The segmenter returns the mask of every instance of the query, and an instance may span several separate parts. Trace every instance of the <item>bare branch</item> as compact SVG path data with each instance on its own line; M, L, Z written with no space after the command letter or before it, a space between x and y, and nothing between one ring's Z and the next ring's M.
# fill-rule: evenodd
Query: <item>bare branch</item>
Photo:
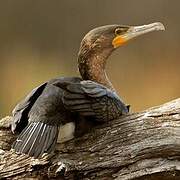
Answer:
M16 138L10 131L9 128L10 117L0 120L0 178L14 179L27 178L44 179L42 178L73 179L118 179L122 180L135 179L176 179L180 178L180 98L160 106L151 108L145 111L131 114L120 119L115 120L94 128L90 133L82 137L63 144L57 144L57 151L51 156L44 156L41 160L36 160L25 155L18 155L11 151L9 151L11 142Z

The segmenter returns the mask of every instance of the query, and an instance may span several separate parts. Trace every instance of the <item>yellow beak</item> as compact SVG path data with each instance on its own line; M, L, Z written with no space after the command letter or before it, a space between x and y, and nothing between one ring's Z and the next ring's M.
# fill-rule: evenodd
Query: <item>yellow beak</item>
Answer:
M165 28L163 24L159 22L154 22L156 23L147 24L149 25L135 26L131 26L128 30L128 31L121 35L118 35L113 39L112 44L114 48L116 48L122 45L127 42L127 41L143 34L144 34L154 31L165 30Z

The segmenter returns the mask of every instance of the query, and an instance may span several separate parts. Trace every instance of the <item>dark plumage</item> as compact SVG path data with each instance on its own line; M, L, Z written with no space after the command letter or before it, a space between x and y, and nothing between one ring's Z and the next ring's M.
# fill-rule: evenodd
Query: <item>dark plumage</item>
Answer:
M136 27L116 25L110 25L97 28L89 32L82 40L78 56L78 66L82 78L74 77L53 79L43 84L31 91L29 95L17 105L13 111L12 131L20 133L17 139L13 144L12 147L16 152L28 154L36 158L40 157L44 153L49 153L53 151L58 138L58 134L60 131L60 142L66 141L74 137L74 135L80 135L88 129L93 121L105 122L119 117L123 114L127 114L130 108L124 104L117 94L107 77L105 69L106 60L111 53L115 49L131 38L141 34L155 30L162 30L163 25L159 23L154 23L149 25Z

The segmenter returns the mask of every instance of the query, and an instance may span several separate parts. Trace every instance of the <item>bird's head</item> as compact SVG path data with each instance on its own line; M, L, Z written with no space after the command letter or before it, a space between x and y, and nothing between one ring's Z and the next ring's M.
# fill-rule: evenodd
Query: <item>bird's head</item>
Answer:
M155 22L157 23L153 23L146 25L138 26L116 25L108 25L99 27L92 30L88 32L82 40L78 56L78 67L81 75L83 79L88 80L93 80L102 84L106 85L108 87L113 86L109 83L107 83L107 77L104 70L106 64L106 60L108 57L112 52L114 50L123 45L130 40L143 34L145 34L154 31L165 30L164 25L159 22Z
M90 50L98 51L102 52L107 51L113 52L111 51L123 45L130 40L133 39L138 36L154 31L165 30L164 26L162 23L158 22L154 23L152 23L147 25L137 26L117 25L109 25L98 27L88 32L85 36L82 41L81 46L85 46Z

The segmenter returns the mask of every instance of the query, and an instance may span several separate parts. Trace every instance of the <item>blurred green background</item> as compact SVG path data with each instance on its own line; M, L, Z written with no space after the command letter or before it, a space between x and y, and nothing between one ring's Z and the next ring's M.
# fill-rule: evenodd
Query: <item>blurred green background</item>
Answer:
M143 110L148 107L160 104L180 96L180 20L180 0L139 0L135 1L131 0L93 0L38 0L34 1L30 0L7 0L5 1L0 1L0 73L1 77L0 100L0 116L2 117L9 114L18 101L22 99L29 91L43 82L51 78L59 76L78 76L77 63L77 54L80 42L85 33L93 28L101 25L119 23L117 24L140 25L158 21L163 22L166 27L166 32L156 32L142 36L120 48L109 58L107 68L108 73L113 84L125 102L131 104L133 111Z

